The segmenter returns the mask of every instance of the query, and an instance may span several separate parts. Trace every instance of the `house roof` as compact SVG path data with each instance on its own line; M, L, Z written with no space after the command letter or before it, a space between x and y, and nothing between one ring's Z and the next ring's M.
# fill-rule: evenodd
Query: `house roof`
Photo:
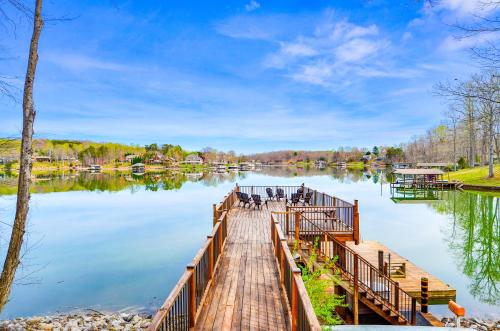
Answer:
M449 165L451 163L441 162L431 162L429 163L417 163L416 165L417 169L419 167L445 167Z
M441 175L445 173L442 170L438 169L416 169L412 168L414 169L398 169L393 171L393 173L397 174L406 175Z
M143 166L141 167L145 166L143 163L136 163L131 166L134 167Z
M199 160L203 159L199 156L195 154L191 154L187 155L185 159L188 160Z

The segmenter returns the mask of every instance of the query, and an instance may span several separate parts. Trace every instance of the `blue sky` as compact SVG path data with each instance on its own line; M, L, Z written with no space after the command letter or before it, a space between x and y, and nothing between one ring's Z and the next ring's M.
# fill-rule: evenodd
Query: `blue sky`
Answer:
M219 149L251 152L284 149L330 149L342 146L365 146L398 144L440 122L447 105L431 93L435 83L448 79L463 78L478 70L467 49L499 35L460 40L453 37L457 32L449 25L459 22L470 22L477 11L474 0L443 0L433 8L415 0L329 1L282 0L208 1L46 1L44 10L51 17L74 17L69 21L48 23L42 33L35 98L37 113L35 132L38 137L85 139L143 144L152 142L180 144L186 148L194 150L209 146ZM0 27L1 59L0 74L22 88L31 27L22 19L15 32L7 26ZM0 98L0 136L18 136L21 129L21 105Z

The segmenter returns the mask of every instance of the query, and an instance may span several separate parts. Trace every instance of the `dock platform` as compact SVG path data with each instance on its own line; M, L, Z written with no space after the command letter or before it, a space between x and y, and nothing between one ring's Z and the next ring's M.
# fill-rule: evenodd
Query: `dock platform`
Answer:
M361 240L357 246L353 241L346 242L346 246L353 250L370 263L374 265L378 265L378 251L384 251L384 261L387 262L388 253L391 258L391 264L395 264L400 265L405 262L405 277L393 278L398 281L401 288L413 297L420 299L421 287L421 278L425 276L428 280L428 293L431 304L446 303L450 300L455 300L456 294L456 290L451 287L443 281L419 267L407 259L403 257L378 241L368 240Z

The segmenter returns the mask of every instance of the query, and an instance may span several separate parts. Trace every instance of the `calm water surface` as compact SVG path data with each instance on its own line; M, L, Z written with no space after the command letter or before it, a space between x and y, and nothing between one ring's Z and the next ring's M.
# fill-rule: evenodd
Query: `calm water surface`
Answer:
M500 318L500 236L499 195L448 191L431 197L438 200L394 203L386 177L383 173L278 168L265 170L259 173L221 174L185 174L163 173L134 177L129 174L66 174L56 173L39 175L33 189L25 255L8 303L0 318L47 314L87 308L107 310L136 310L153 311L159 307L211 230L211 205L220 200L237 182L241 185L305 185L349 201L359 199L362 239L378 240L457 289L457 301L466 307L470 316ZM15 178L0 174L0 256L4 259L15 206ZM446 305L430 307L438 315L447 314Z

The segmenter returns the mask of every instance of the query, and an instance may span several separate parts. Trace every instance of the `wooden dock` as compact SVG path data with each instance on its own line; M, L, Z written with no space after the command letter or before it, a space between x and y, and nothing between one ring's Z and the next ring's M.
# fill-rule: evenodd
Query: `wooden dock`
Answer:
M289 245L298 242L300 247L317 250L319 256L323 260L336 258L334 267L339 273L346 290L353 298L354 324L358 323L358 301L371 309L391 324L406 325L416 325L418 305L416 301L417 279L424 275L429 278L432 294L437 296L441 288L449 294L454 291L442 282L405 260L406 266L406 280L399 278L395 281L377 266L377 251L381 249L388 252L387 248L375 242L359 242L359 217L357 201L350 203L303 186L237 186L218 204L214 205L213 220L213 230L153 319L148 330L265 330L320 331L321 327L316 316ZM269 198L261 208L239 206L239 197L246 202L251 195L254 201ZM311 197L309 204L290 201L291 194ZM402 262L403 258L391 251L392 263ZM281 194L267 196L269 189Z
M352 242L346 242L346 246L353 250L366 260L374 265L378 265L378 251L384 251L384 261L388 263L388 254L390 254L391 263L399 265L405 263L405 277L394 277L398 282L401 289L405 291L413 297L420 299L421 287L421 278L424 277L428 279L428 292L430 303L446 303L450 300L455 300L457 291L441 280L417 266L413 263L390 249L378 241L364 240L357 245Z
M229 229L224 251L221 256L220 264L214 277L214 286L210 288L195 325L195 330L289 330L288 314L280 288L280 279L274 256L269 226L270 214L269 210L284 210L284 203L269 202L269 209L235 208L228 213L228 225Z

